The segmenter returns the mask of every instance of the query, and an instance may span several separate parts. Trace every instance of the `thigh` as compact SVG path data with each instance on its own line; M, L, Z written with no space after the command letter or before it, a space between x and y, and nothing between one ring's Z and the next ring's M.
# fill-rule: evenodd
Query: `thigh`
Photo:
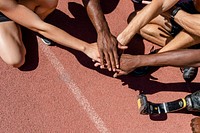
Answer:
M52 11L56 9L58 2L58 0L19 0L19 3L25 6L36 13L42 20L46 18Z
M38 14L39 17L44 20L46 17L56 9L58 2L58 0L37 0L37 6L34 10L35 13Z
M26 51L24 45L22 41L22 37L20 28L17 24L12 21L8 21L6 22L0 22L0 56L6 63L11 64L18 63L25 59L25 55Z

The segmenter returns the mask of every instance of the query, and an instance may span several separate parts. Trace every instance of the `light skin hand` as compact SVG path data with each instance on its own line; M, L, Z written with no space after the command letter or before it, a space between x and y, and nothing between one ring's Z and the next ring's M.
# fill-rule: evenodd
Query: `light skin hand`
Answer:
M98 50L97 43L91 43L93 44L88 44L84 51L84 53L94 61L100 62L100 56Z

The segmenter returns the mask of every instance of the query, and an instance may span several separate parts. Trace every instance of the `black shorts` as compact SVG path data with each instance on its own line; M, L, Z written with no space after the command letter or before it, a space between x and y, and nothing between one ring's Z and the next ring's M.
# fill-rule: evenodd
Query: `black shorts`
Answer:
M13 21L11 20L10 19L0 12L0 22Z
M198 14L199 13L195 8L193 1L194 0L190 0L187 2L181 2L176 5L176 6L181 7L181 9L188 13L193 14ZM169 33L173 36L176 36L183 28L173 20L171 20L172 28L171 32Z

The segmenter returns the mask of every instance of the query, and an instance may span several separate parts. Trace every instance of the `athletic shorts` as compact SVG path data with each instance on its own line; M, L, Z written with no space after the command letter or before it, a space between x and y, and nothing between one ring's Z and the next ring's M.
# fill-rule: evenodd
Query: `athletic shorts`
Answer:
M181 9L188 13L193 14L198 14L199 13L195 8L193 1L194 0L190 0L186 2L181 2L176 5L177 6L181 7ZM171 20L172 28L171 32L169 33L173 36L176 36L183 28L173 20Z
M11 20L10 19L0 12L0 22L13 21Z

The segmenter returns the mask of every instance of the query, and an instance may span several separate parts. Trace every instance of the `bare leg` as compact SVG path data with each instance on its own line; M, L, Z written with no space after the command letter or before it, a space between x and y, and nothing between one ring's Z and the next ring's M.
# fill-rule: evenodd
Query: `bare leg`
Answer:
M52 12L56 9L58 2L58 0L36 0L38 1L32 0L33 1L29 0L30 1L24 0L20 0L20 2L19 3L24 5L33 11L43 20Z
M43 20L51 13L56 9L58 2L58 0L39 0L37 1L38 5L35 9L34 8L35 13L39 15L42 20Z
M193 35L192 35L188 33L183 30L184 31L182 31L177 35L176 35L174 39L173 39L165 46L159 51L159 53L162 52L168 51L172 50L181 49L187 48L200 43L200 37Z
M171 27L171 23L163 17L159 15L159 16L155 18L148 24L141 29L140 30L138 34L140 34L143 38L160 46L165 46L168 42L172 40L174 38L170 35ZM137 14L141 12L133 12L133 13L129 15L128 22L130 22L130 20Z
M1 22L0 25L0 56L4 62L5 62L8 64L18 68L24 64L25 60L26 49L25 48L22 40L22 36L20 26L15 23L16 22L10 21L6 21L8 22ZM57 0L39 0L35 2L35 1L20 0L20 4L22 4L24 5L35 12L41 19L45 19L56 7L58 2Z
M173 38L170 34L171 29L171 25L170 21L161 16L159 16L154 19L148 24L142 28L139 32L140 35L147 40L156 44L163 47L159 52L159 53L162 52L179 49L187 48L199 43L200 43L200 37L193 35L190 34L183 30L184 31L182 31L174 37ZM134 17L136 13L134 12L129 16L128 21L129 21Z
M7 21L9 22L4 22L0 23L0 37L1 35L0 42L0 56L4 62L5 61L8 64L13 66L14 67L19 67L24 64L25 60L25 56L26 52L24 45L22 41L21 32L20 28L17 24L12 21Z

